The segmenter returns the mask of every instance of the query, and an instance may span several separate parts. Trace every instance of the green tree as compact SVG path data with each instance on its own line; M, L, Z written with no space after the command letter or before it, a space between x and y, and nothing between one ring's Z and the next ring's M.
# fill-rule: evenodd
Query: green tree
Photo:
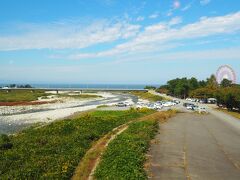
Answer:
M207 82L203 80L199 81L199 86L202 87L206 87L207 86Z
M154 86L145 86L144 89L155 90L157 88Z
M194 90L198 88L199 88L199 83L197 79L193 77L189 80L189 86L190 90Z
M210 78L207 79L207 85L209 88L213 88L214 89L218 87L218 85L215 75L211 75Z
M224 78L221 83L221 87L230 87L232 85L232 81L229 80Z

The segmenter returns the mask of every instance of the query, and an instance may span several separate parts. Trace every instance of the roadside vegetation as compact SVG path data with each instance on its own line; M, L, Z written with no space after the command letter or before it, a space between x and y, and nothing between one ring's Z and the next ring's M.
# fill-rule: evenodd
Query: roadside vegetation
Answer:
M240 119L240 113L238 112L230 111L226 109L218 108L216 109L220 111L221 111L230 115L236 118Z
M4 91L0 91L0 102L26 102L38 100L39 96L40 97L48 95L43 91L39 90L2 90Z
M145 154L148 150L150 141L154 138L155 135L158 130L158 121L164 122L168 118L176 113L173 111L169 111L167 112L158 112L148 116L144 117L138 121L134 122L129 125L128 129L116 137L108 146L102 157L102 159L95 172L94 175L96 179L147 179L146 173L144 169L144 164L146 160Z
M135 95L142 99L145 99L151 101L160 101L165 100L164 97L158 96L160 95L155 95L148 92L136 91L132 91L131 94Z
M79 162L87 151L92 145L95 142L114 128L132 120L153 113L151 110L139 111L131 109L127 111L100 111L90 112L77 118L55 122L39 128L33 127L23 131L19 134L8 136L5 135L1 136L0 147L0 179L68 179L72 177L73 173Z

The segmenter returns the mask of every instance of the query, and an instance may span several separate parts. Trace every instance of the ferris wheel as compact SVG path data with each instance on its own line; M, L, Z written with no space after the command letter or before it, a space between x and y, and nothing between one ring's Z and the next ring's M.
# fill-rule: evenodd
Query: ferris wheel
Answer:
M216 77L217 81L219 84L221 83L223 79L227 79L231 81L232 81L232 83L236 84L237 80L236 78L236 74L232 68L228 65L222 65L224 66L220 66L217 71L216 73Z

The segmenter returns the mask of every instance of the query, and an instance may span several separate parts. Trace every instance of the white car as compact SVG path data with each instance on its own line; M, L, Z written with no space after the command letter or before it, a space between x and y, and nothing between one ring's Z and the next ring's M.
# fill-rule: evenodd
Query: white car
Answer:
M194 107L190 105L189 104L186 108L189 110L194 110Z
M207 113L209 112L205 109L207 108L201 107L200 106L197 110L200 112L198 113Z
M146 108L147 106L148 105L142 102L138 102L136 106L136 108Z
M127 106L132 106L134 104L130 102L125 101L127 102L122 102Z
M176 103L169 101L165 102L163 104L164 107L168 107L176 105Z
M116 104L117 107L126 107L126 104L122 102L118 102L120 103Z

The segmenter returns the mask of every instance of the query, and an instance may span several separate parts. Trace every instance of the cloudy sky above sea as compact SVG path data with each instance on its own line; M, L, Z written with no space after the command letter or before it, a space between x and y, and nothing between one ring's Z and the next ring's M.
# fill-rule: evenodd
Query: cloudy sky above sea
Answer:
M236 72L239 83L240 75L240 1L235 0L125 0L18 0L0 0L0 83L12 82L37 83L102 83L151 84L164 83L168 80L177 77L196 77L200 79L204 79L217 71L218 67L225 64L230 65Z

